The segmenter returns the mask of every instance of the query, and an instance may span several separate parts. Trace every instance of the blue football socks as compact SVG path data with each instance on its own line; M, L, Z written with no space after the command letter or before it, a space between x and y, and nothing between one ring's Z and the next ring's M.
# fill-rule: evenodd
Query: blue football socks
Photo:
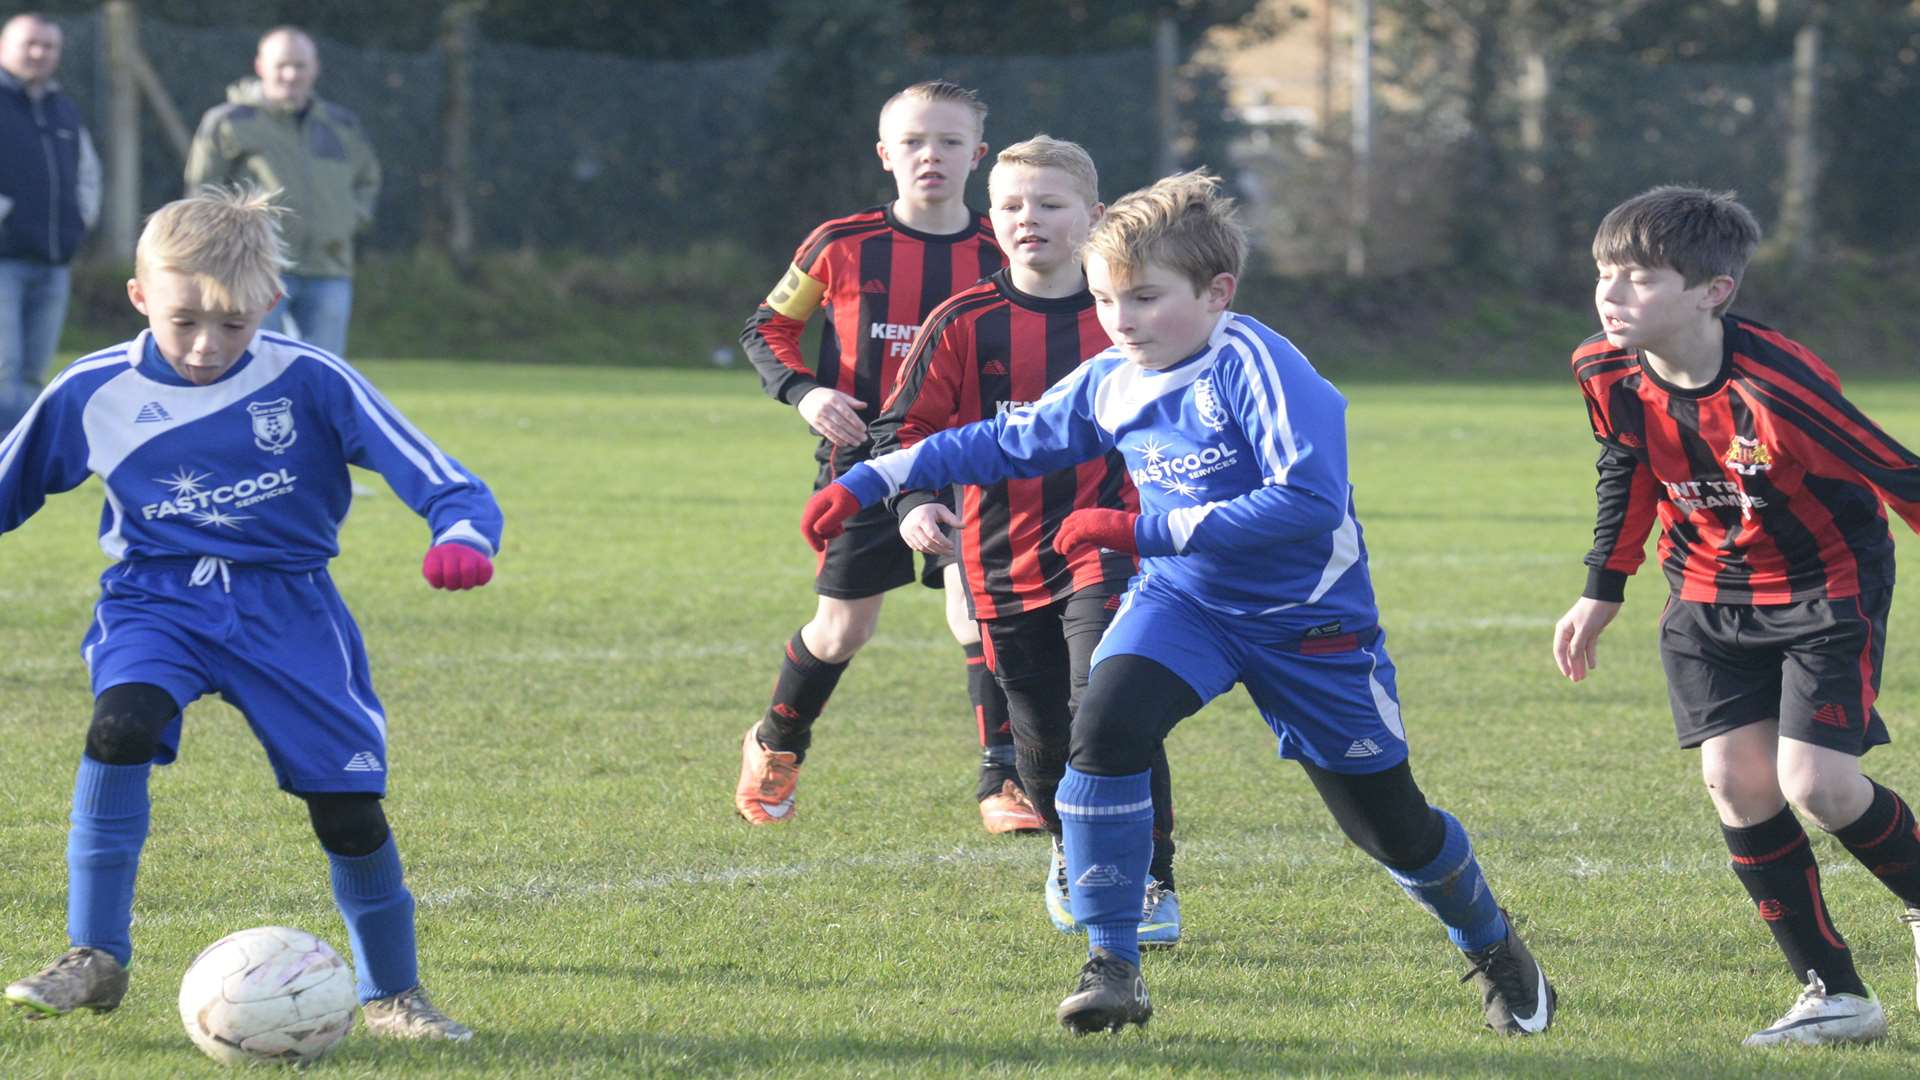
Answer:
M413 897L404 884L402 866L394 839L390 834L383 846L366 856L352 857L328 852L333 895L347 927L357 981L358 996L362 1003L409 990L418 983Z
M75 781L67 849L68 874L68 936L72 946L89 946L106 952L124 967L130 965L132 952L130 929L134 888L140 853L151 825L148 785L152 762L135 765L108 765L83 754Z
M1093 776L1068 767L1055 797L1062 825L1072 907L1076 921L1088 930L1090 947L1100 947L1135 964L1139 962L1138 929L1145 896L1145 883L1153 846L1150 771L1119 777Z
M1445 924L1451 941L1462 950L1486 948L1506 938L1507 923L1475 859L1469 838L1459 821L1442 809L1434 808L1444 821L1445 840L1440 854L1425 866L1406 872L1388 868L1394 880L1411 896Z

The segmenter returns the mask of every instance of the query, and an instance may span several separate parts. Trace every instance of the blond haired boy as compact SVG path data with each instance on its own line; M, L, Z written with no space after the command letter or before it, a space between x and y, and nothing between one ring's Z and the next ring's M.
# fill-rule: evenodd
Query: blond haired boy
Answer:
M933 307L1001 267L1003 260L986 219L964 203L965 182L987 150L983 135L987 107L974 92L949 81L928 81L905 88L888 99L879 114L878 158L896 183L892 202L821 224L799 247L785 276L747 322L741 340L769 395L794 407L818 435L816 491L873 452L869 431L921 325ZM798 773L810 746L812 729L851 659L874 633L886 592L915 580L915 552L900 540L893 517L880 508L858 519L821 556L815 572L816 611L786 644L767 709L745 734L733 805L742 818L755 825L782 824L794 818ZM969 693L983 753L976 800L988 832L1037 831L1044 824L1018 786L1005 702L986 665L978 627L969 614L957 566L949 556L928 556L919 577L928 587L946 587L948 625L966 653ZM809 366L799 346L808 319L824 309L829 324L816 365Z
M990 647L995 678L1006 695L1020 782L1056 841L1042 896L1051 921L1062 931L1075 930L1054 795L1065 768L1072 713L1086 685L1091 655L1137 562L1127 553L1085 550L1068 559L1051 546L1061 522L1077 508L1137 509L1138 499L1119 454L1110 453L1077 469L962 489L958 515L933 491L907 491L890 501L906 543L922 553L960 556L973 612ZM1002 150L989 176L989 215L1009 265L934 309L923 326L882 415L873 426L876 456L917 442L932 433L1025 406L1107 345L1078 256L1090 228L1102 213L1096 166L1082 146L1042 134ZM1173 872L1172 805L1163 753L1154 757L1155 848L1140 930L1142 942L1171 946L1182 932Z
M97 475L108 491L98 543L111 559L83 646L95 702L74 789L69 840L68 951L45 970L8 985L5 998L35 1018L116 1008L127 990L135 875L150 823L148 781L152 766L176 760L186 706L215 692L241 711L264 747L280 788L303 799L330 866L332 892L345 921L366 1025L378 1035L465 1041L472 1032L434 1007L418 983L413 900L381 805L387 770L386 722L356 625L327 573L351 496L347 465L375 468L431 528L422 574L433 588L468 589L488 582L504 523L487 486L426 438L351 367L337 357L258 328L278 297L285 260L276 207L264 191L210 188L156 211L141 235L128 297L150 326L133 341L81 358L55 378L0 447L0 533L16 528L53 495Z
M1823 898L1816 855L1800 816L1832 835L1907 907L1904 919L1920 940L1920 836L1906 801L1862 772L1862 756L1891 738L1876 706L1895 571L1894 547L1884 504L1920 530L1920 460L1843 396L1838 376L1810 349L1753 319L1727 313L1760 236L1759 224L1732 193L1666 185L1625 200L1602 220L1591 247L1598 273L1594 299L1601 327L1571 358L1600 451L1595 536L1584 593L1556 625L1553 649L1558 669L1576 683L1597 666L1597 640L1621 608L1626 580L1643 562L1646 536L1657 517L1663 529L1657 550L1671 591L1660 618L1660 649L1679 746L1701 750L1701 769L1738 877L1802 989L1778 1021L1746 1037L1746 1046L1874 1041L1887 1034L1885 1008L1861 978Z
M1190 172L1167 178L1114 204L1090 233L1085 263L1090 292L1113 347L1075 369L1031 406L944 433L855 468L814 498L803 517L802 534L821 544L856 510L899 491L1040 475L1119 452L1140 492L1140 510L1078 509L1060 526L1053 547L1067 557L1102 549L1141 556L1142 566L1094 654L1089 686L1074 719L1066 773L1057 793L1075 916L1089 930L1090 958L1055 1017L1076 1033L1144 1024L1153 1012L1139 968L1138 924L1151 844L1149 762L1175 724L1239 682L1245 684L1286 757L1299 761L1346 834L1442 923L1467 956L1488 1025L1509 1035L1544 1032L1554 1016L1555 992L1490 893L1460 822L1427 802L1412 777L1391 660L1384 647L1346 466L1345 400L1284 337L1230 308L1246 254L1246 238L1214 176Z

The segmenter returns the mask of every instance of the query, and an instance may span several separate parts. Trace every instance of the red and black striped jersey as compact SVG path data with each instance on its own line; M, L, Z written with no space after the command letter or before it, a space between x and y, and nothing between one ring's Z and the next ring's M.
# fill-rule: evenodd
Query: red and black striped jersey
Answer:
M936 431L986 419L1032 401L1111 343L1098 322L1090 292L1052 299L1030 296L1014 288L1005 269L945 302L928 317L873 432L876 455L912 445ZM1132 556L1084 549L1071 561L1054 552L1053 540L1064 518L1077 508L1100 507L1138 511L1138 497L1118 451L1035 478L1011 479L986 487L965 486L960 499L962 562L976 619L987 620L1045 607L1083 589L1100 584L1123 585L1136 570ZM893 502L899 516L937 496L926 492L906 492Z
M863 401L862 420L873 422L911 347L918 327L937 304L998 269L1004 263L986 215L975 212L967 228L947 236L918 231L900 223L886 205L830 221L816 228L800 246L787 273L746 324L740 339L768 394L792 406L818 385L830 387ZM824 307L827 319L816 367L808 367L799 342L808 318ZM841 469L868 457L871 443L833 455ZM821 461L832 448L822 439Z
M1709 385L1691 389L1666 384L1644 363L1638 350L1614 348L1599 334L1582 344L1571 360L1599 443L1595 547L1587 554L1589 598L1618 601L1626 579L1642 562L1646 537L1657 514L1663 528L1656 552L1676 598L1707 603L1764 605L1853 596L1894 582L1894 551L1883 500L1920 532L1920 460L1844 398L1836 375L1809 349L1769 328L1737 316L1725 316L1722 371Z

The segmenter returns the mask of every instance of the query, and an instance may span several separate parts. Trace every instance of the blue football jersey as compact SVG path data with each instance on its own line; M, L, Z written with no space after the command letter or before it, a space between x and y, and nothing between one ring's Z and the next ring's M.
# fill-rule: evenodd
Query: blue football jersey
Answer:
M937 433L914 446L851 471L841 480L866 505L901 489L940 489L951 484L984 484L1009 476L1035 476L1120 450L1141 497L1141 515L1135 527L1142 572L1228 614L1267 617L1268 624L1305 633L1372 626L1377 617L1364 546L1348 480L1343 397L1288 340L1248 316L1226 312L1199 353L1163 371L1143 369L1111 349L1087 361L1033 404L978 423Z
M376 470L431 527L432 542L461 541L493 555L500 545L503 516L488 487L419 431L352 367L330 354L289 338L262 332L245 355L215 383L197 387L175 373L148 335L75 361L51 383L0 446L0 533L16 528L42 505L49 494L71 490L95 474L106 488L98 542L116 560L207 556L290 571L319 569L338 553L338 532L352 501L348 464Z

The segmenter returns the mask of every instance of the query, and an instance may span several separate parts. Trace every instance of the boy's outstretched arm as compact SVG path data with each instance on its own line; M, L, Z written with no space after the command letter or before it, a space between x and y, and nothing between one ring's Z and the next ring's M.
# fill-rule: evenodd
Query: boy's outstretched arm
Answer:
M1597 639L1621 609L1626 579L1644 562L1646 538L1657 518L1655 482L1650 470L1616 437L1606 415L1591 395L1587 395L1590 423L1601 450L1597 460L1595 543L1585 558L1589 576L1582 597L1557 621L1553 641L1555 667L1570 680L1578 683L1597 667Z
M985 420L933 433L911 447L860 463L812 497L803 512L802 533L816 551L844 530L844 522L859 510L905 490L940 490L955 484L984 485L1011 478L1035 477L1098 457L1112 448L1112 437L1094 421L1086 366L1082 365L1032 405Z
M332 413L347 463L379 471L394 492L431 526L433 540L422 564L422 576L435 588L461 590L484 586L492 577L492 557L499 551L504 525L502 510L486 483L435 444L356 371L343 364L329 366L337 379L330 383Z
M83 361L69 367L50 385L11 431L0 431L0 534L17 528L43 506L48 496L74 489L89 478L89 447L82 417L72 398L55 393L59 387L88 365ZM104 363L124 366L117 354Z

